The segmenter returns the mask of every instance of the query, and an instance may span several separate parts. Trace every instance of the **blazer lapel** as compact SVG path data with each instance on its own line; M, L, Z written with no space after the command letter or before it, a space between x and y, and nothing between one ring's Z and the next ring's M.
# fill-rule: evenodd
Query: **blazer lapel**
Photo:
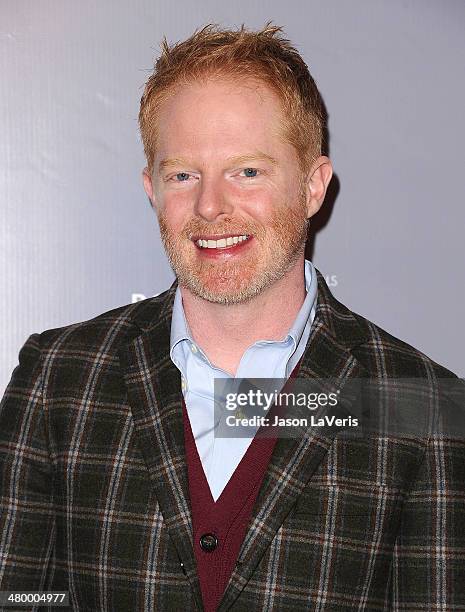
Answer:
M148 312L138 313L135 322L140 332L120 350L119 355L130 406L133 414L136 433L165 522L191 585L199 610L203 609L200 587L193 548L191 511L190 507L182 414L182 400L180 375L169 356L171 316L176 284L161 299L148 302Z
M322 431L309 428L300 438L279 438L276 444L256 501L249 526L240 551L237 564L233 572L218 610L222 612L228 610L243 589L291 508L324 458L337 431L329 429ZM298 378L338 379L338 388L343 389L347 381L366 377L367 373L349 349L364 342L365 337L353 314L331 295L322 275L317 270L318 284L318 294L315 318L305 352L302 358Z

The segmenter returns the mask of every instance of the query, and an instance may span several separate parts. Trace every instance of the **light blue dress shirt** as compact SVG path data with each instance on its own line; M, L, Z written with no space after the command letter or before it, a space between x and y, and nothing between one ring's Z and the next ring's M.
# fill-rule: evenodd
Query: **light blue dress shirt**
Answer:
M175 295L172 318L170 342L170 356L173 362L180 371L182 379L182 390L199 456L214 500L218 499L250 444L253 438L216 438L214 434L215 430L214 411L214 378L233 378L230 374L212 364L205 354L192 338L183 308L181 292L178 286ZM287 379L301 358L306 346L315 314L317 294L317 280L314 265L305 259L305 275L306 297L293 324L284 338L279 341L266 340L258 341L246 349L242 356L236 374L236 378L266 378Z

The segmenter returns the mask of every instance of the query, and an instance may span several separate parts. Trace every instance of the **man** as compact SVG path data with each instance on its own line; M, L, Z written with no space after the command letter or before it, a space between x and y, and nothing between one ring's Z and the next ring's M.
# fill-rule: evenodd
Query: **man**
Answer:
M427 380L429 396L436 394L441 379L455 380L453 374L333 299L320 273L303 257L309 219L321 208L332 173L331 161L322 153L325 109L315 84L299 54L279 34L280 28L268 25L261 31L223 31L210 25L172 48L166 44L141 99L140 125L147 161L143 174L144 188L158 217L162 239L178 282L160 296L116 309L85 322L32 335L25 344L2 403L0 414L2 499L0 581L2 590L68 591L73 610L465 610L464 444L461 440L430 436L344 438L326 430L289 438L215 438L213 378L273 378L334 379L343 384L359 379L385 380L409 377Z

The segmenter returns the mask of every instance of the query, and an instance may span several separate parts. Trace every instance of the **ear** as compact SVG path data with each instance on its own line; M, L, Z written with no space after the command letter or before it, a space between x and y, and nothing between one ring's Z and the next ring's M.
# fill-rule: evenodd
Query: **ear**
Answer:
M155 209L154 195L153 182L152 176L150 172L148 167L145 167L142 172L142 174L144 189L148 197L153 208Z
M324 200L329 182L330 182L333 172L331 161L327 156L321 156L316 159L311 168L304 183L307 211L307 218L312 217L320 208Z

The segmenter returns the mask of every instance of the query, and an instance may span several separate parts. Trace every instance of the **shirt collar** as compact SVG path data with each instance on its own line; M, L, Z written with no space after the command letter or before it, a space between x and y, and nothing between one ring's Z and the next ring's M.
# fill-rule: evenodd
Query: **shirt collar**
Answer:
M305 327L315 303L317 294L317 279L315 269L311 261L305 260L304 272L305 276L306 297L290 329L282 341L287 341L290 337L297 347L304 331ZM194 342L186 319L182 302L182 297L179 284L175 293L172 315L170 341L170 356L173 357L173 351L176 345L184 340Z
M182 301L182 297L179 285L178 284L176 291L173 305L171 326L170 343L170 354L176 345L183 340L188 340L193 341L185 315Z
M315 269L311 261L305 259L305 266L304 268L305 276L306 296L304 302L301 307L293 324L289 330L287 336L293 338L296 347L298 345L310 316L311 312L315 305L317 294L317 278Z

